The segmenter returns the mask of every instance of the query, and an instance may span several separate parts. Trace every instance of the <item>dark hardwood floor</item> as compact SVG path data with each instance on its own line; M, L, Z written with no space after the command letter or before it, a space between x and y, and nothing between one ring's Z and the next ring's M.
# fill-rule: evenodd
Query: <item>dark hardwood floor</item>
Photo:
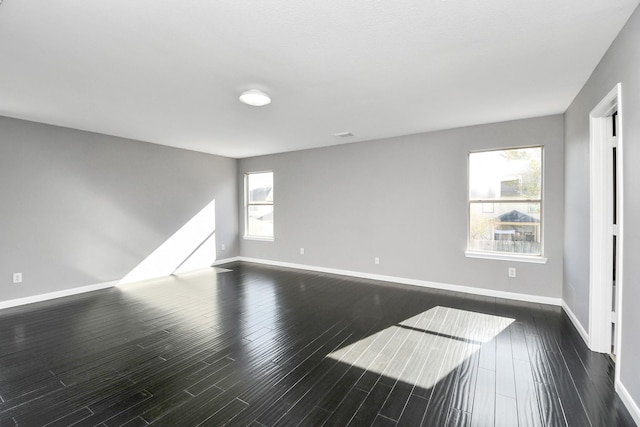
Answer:
M0 311L0 426L121 426L195 426L248 425L256 427L281 425L330 426L634 426L634 422L613 390L613 365L607 356L589 352L561 308L331 275L234 262L216 270L189 274L125 288L116 288Z

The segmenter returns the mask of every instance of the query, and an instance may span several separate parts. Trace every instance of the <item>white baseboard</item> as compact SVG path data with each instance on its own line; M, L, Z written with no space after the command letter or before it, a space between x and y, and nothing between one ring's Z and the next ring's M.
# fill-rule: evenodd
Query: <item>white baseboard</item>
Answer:
M620 381L616 381L615 389L618 394L626 407L629 411L636 424L640 426L640 409L633 399L630 395L628 391Z
M562 302L560 298L555 298L485 289L420 280L352 271L330 268L252 258L236 256L229 258L217 260L211 265L214 266L237 261L242 261L312 271L390 282L445 290L530 302L547 304L559 306L563 305L574 322L571 311ZM103 289L116 286L119 281L107 282L59 291L22 298L4 301L0 301L0 309L18 306ZM584 331L576 320L576 327L582 335Z
M562 307L572 322L574 326L581 336L588 348L589 346L589 335L577 318L577 317L569 307L563 299L562 301Z
M499 291L435 282L405 278L344 270L291 263L252 258L244 257L237 257L239 261L251 262L261 264L306 270L362 278L391 282L458 292L529 302L561 306L561 298L556 298L509 292Z
M4 301L0 301L0 309L2 309L24 305L59 298L109 288L115 286L118 282L118 280L68 289L49 293L42 294L21 298Z
M58 298L75 295L79 294L113 287L118 285L119 280L73 288L59 291L3 301L0 301L0 309L8 308L45 301ZM217 260L211 265L213 266L241 260L240 257L232 257L230 258Z
M216 260L211 266L215 266L228 263L237 261L241 261L241 257L237 256L235 257L228 258Z

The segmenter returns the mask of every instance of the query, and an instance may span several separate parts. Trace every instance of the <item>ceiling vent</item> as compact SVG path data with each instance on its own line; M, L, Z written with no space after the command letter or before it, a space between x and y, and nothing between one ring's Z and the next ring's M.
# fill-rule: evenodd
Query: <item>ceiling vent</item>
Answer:
M338 133L335 133L331 135L335 137L338 138L347 138L354 137L354 134L351 132L342 132Z

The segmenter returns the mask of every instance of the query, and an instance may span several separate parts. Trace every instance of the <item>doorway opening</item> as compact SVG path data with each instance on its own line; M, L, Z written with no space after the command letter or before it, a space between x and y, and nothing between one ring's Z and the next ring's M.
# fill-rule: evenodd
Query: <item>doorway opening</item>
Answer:
M613 360L619 362L620 329L622 284L622 238L622 211L623 193L622 168L621 87L619 83L591 112L590 118L590 278L589 344L590 350L609 354ZM616 368L616 379L619 372Z

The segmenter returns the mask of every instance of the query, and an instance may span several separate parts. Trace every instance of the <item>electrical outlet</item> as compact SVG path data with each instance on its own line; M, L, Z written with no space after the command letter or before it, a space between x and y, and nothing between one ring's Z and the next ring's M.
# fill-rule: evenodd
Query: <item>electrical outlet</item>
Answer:
M18 272L20 273L13 273L13 284L22 283L22 273Z
M508 277L513 278L517 277L516 276L516 268L511 267L509 268L508 269Z
M304 255L305 251L305 250L304 248L300 248L300 254L303 255Z
M222 243L221 246L221 250L224 251L226 250L226 247L224 243Z
M380 261L379 257L375 257L374 260L374 264L378 265L380 262Z

